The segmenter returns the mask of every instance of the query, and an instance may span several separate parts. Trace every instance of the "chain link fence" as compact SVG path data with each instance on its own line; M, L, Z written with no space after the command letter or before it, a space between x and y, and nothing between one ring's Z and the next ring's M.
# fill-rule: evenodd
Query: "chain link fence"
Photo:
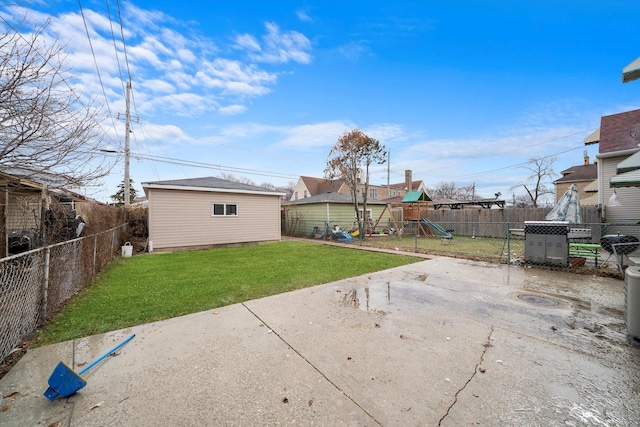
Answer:
M6 258L0 259L0 361L4 360L11 351L39 326L58 313L71 298L87 285L104 267L108 265L119 252L127 228L125 224L101 233L49 246Z
M499 263L523 264L563 269L589 268L605 273L611 271L615 274L628 264L640 262L640 247L634 244L640 237L640 224L622 224L594 223L572 224L546 221L502 222L433 222L427 219L419 221L406 221L400 224L378 224L373 233L366 233L362 240L357 232L357 224L333 224L323 220L297 220L283 229L285 235L315 239L322 239L362 246L471 259ZM614 253L617 246L624 256ZM617 245L624 242L628 244L623 248Z

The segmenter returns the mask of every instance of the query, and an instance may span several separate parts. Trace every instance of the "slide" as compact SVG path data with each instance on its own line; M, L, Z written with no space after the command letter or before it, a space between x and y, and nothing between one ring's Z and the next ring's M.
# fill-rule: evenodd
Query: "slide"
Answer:
M444 239L451 239L453 238L452 234L443 229L443 228L436 223L432 222L425 218L422 218L421 221L422 224L429 227L440 237Z

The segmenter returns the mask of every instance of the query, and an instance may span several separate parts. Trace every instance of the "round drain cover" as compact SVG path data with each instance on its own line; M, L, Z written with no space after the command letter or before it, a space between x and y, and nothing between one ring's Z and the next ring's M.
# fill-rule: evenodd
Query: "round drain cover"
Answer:
M522 294L518 296L518 298L526 302L538 305L553 306L558 305L558 302L547 298L535 295L527 294Z

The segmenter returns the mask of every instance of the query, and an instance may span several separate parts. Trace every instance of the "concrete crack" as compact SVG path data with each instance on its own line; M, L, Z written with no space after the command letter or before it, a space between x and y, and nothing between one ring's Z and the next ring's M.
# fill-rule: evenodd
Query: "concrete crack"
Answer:
M476 375L483 361L485 355L489 347L491 347L491 339L494 329L492 325L487 338L487 341L484 345L484 349L481 354L479 360L475 366L474 372L461 388L455 393L454 399L450 406L448 407L446 412L438 422L438 426L442 426L442 423L449 414L451 410L456 404L458 399L458 395L462 392L473 379Z
M262 319L247 306L243 303L241 303L245 308L269 329L274 334L303 360L317 372L330 384L366 414L378 425L381 426L384 425L379 421L370 413L335 383L323 372L295 348L290 344L273 328Z

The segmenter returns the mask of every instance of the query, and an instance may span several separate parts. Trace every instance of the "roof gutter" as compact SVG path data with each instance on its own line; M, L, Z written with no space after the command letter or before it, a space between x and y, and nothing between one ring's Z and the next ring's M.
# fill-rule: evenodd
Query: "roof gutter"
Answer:
M143 190L152 189L179 190L186 191L214 192L219 193L224 193L265 195L282 196L287 195L283 192L265 192L256 190L236 189L229 189L206 187L181 186L177 185L164 185L156 184L142 183Z
M598 154L597 153L596 158L600 159L604 159L609 158L621 156L630 155L640 151L640 148L632 148L634 149L629 149Z

